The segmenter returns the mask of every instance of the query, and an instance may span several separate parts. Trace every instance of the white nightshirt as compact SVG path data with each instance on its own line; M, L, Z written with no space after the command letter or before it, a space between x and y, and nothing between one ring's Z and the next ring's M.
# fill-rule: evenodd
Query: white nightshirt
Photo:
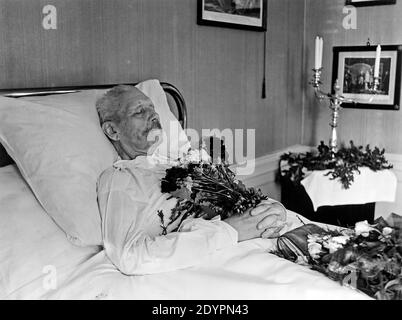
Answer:
M120 160L102 174L98 182L98 201L101 214L103 244L108 257L121 272L128 275L143 275L170 271L192 266L199 264L207 255L217 250L236 244L238 240L238 232L228 224L217 218L208 221L201 218L196 219L190 218L185 220L181 225L178 232L171 232L166 235L162 235L161 221L158 215L158 210L163 210L165 225L169 222L171 210L176 204L176 198L168 199L170 195L161 193L161 180L165 175L165 171L169 166L145 156L140 156L132 160Z

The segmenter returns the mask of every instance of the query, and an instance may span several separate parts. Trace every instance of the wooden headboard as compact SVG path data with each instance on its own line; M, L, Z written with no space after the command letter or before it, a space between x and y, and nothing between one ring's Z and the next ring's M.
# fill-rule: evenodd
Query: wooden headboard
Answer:
M112 84L108 85L82 86L62 87L42 88L0 89L0 95L8 97L17 98L31 96L39 96L57 94L70 93L94 89L106 89L114 87L117 84ZM183 128L187 128L187 110L184 98L178 89L171 84L165 82L161 82L162 87L166 93L170 109L179 121ZM14 163L13 159L9 156L3 146L0 143L0 168L13 163Z

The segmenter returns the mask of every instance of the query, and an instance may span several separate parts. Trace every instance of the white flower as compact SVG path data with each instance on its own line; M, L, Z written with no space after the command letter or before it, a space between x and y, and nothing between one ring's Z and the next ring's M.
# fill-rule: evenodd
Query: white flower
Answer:
M317 242L321 240L321 236L318 234L308 234L308 240L307 238L308 243L312 243Z
M210 157L207 152L203 149L200 150L196 149L190 149L189 151L183 160L184 160L184 162L196 163L201 162L208 162L210 161Z
M382 231L383 236L385 236L385 237L390 235L393 231L393 229L389 227L384 227Z
M193 181L191 177L186 177L186 178L183 182L184 187L190 192L192 192L192 189Z
M290 169L290 165L289 165L288 161L281 160L280 163L280 172L283 173L281 172L288 171Z
M322 252L322 248L321 244L314 242L310 242L312 243L308 243L308 251L310 255L313 259L317 259L319 258L319 254Z
M335 252L339 249L340 249L344 246L342 244L338 242L333 240L333 238L329 239L323 243L323 246L328 249L331 254Z
M369 236L369 232L374 229L374 228L369 225L366 219L365 221L357 222L355 225L355 231L356 235L362 235L363 237L367 237Z
M348 273L350 269L346 266L344 266L340 265L337 261L331 261L328 266L328 270L335 273L340 274L344 274Z
M345 164L344 163L343 159L338 159L337 161L337 165L341 166Z
M349 241L350 237L346 235L342 235L344 236L337 236L332 238L331 240L342 245L344 245Z

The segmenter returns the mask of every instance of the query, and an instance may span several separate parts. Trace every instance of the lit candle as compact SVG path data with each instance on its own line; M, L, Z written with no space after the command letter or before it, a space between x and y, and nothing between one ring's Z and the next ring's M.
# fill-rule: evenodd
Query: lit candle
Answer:
M381 46L379 45L377 46L376 55L375 64L374 73L374 77L377 78L379 77L380 62L381 54Z

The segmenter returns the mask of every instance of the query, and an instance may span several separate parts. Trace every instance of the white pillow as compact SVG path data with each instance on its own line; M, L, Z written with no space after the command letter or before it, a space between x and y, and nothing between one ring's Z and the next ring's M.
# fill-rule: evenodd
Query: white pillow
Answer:
M81 263L99 251L99 247L90 247L80 248L67 241L64 233L51 219L37 201L15 165L0 168L0 299L8 298L13 299L38 299L53 287L47 286L46 277L51 272L57 276L55 285L59 284Z
M190 143L186 134L175 116L171 111L169 107L166 95L158 80L147 80L135 86L151 99L155 107L155 111L159 114L163 133L163 141L159 141L161 142L154 152L154 155L161 160L176 160L182 154L186 152L190 146Z
M83 92L19 99L0 97L0 142L14 160L39 201L47 212L64 231L72 242L77 245L102 245L99 213L97 204L96 183L99 176L105 169L111 166L118 156L100 128L95 106L96 99L107 90L90 90ZM176 122L175 128L179 130L177 135L173 135L177 149L188 143L186 136L169 108L164 91L157 80L149 80L138 85L139 89L151 98L160 117L163 129L167 131L167 136L170 136L168 124ZM168 152L161 147L155 152L163 157L179 153L172 148Z
M100 219L97 205L96 184L99 175L112 164L116 157L115 151L104 135L99 126L76 114L51 107L11 98L0 97L0 141L14 160L42 206L65 232L70 240L77 245L94 245L101 244Z
M170 109L166 95L158 79L154 79L143 81L135 86L151 99L155 107L155 111L159 114L163 131L163 136L164 140L154 152L155 156L162 159L174 160L184 152L186 152L189 146L189 142L186 134L175 116ZM93 89L75 93L61 94L45 96L36 96L21 98L23 100L53 107L77 114L94 123L99 125L99 120L95 106L96 100L106 93L108 89L102 90Z

